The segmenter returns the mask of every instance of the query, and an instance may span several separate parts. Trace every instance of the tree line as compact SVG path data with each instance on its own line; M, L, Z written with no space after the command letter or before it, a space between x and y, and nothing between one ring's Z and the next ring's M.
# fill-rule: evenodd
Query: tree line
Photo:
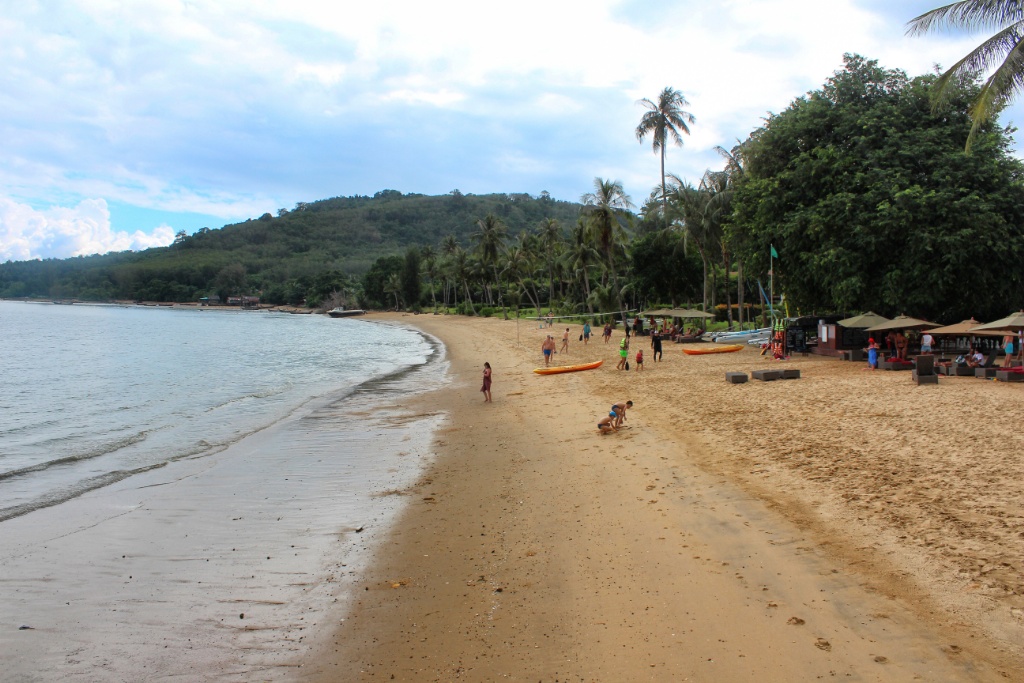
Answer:
M0 266L0 296L132 293L132 299L193 300L200 292L258 290L271 303L449 310L476 316L525 309L580 313L683 304L720 312L728 322L746 322L756 312L770 276L794 315L868 310L890 315L905 313L946 322L1000 317L1024 303L1024 289L1017 268L1024 245L1024 165L1011 154L1013 129L970 118L981 87L971 75L940 82L936 73L913 77L857 55L847 55L841 68L819 88L797 99L731 148L718 147L723 166L688 180L665 170L666 150L697 122L680 92L668 87L654 100L640 100L645 110L634 133L641 143L649 137L661 161L661 181L637 207L618 181L598 177L577 203L520 195L426 197L385 191L374 197L334 198L188 237L161 251ZM338 227L346 211L360 219ZM944 98L936 106L935 91L941 85Z

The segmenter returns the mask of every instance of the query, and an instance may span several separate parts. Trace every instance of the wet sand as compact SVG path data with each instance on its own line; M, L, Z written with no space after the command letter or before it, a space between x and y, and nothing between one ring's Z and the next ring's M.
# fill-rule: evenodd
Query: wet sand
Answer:
M1024 679L1024 484L1020 409L1024 386L966 378L942 378L938 386L914 386L907 372L865 372L860 365L809 356L778 363L752 351L691 358L667 342L663 362L654 363L644 336L645 371L616 372L616 342L577 343L580 325L571 325L570 353L554 356L556 365L605 359L598 370L545 377L531 373L542 361L538 323L439 316L378 315L426 330L446 342L454 383L413 402L409 409L446 407L450 416L435 437L435 465L406 495L407 507L357 583L353 605L323 621L334 624L298 670L304 680L748 681L753 680L987 681ZM772 368L799 368L800 380L727 385L724 372ZM622 432L601 436L595 424L612 403L627 398L636 402ZM494 366L494 402L486 405L478 389L484 360ZM564 324L549 329L559 339Z

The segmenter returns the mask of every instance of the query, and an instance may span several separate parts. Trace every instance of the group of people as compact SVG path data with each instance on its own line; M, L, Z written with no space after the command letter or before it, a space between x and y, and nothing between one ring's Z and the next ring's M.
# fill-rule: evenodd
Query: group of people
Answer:
M626 410L633 407L633 403L630 399L612 405L608 415L601 418L597 424L600 433L604 434L619 430L626 418Z
M907 362L907 350L909 346L909 339L900 331L890 331L885 340L889 359ZM985 365L986 361L985 355L978 346L972 345L970 351L967 355L958 357L955 363L969 367L979 367ZM1019 349L1014 334L1003 336L1001 347L1004 352L1004 367L1009 367L1013 358L1015 351ZM868 345L866 349L868 369L877 369L880 358L881 348L873 337L868 339ZM921 354L932 354L935 343L933 335L926 331L920 335L920 344Z

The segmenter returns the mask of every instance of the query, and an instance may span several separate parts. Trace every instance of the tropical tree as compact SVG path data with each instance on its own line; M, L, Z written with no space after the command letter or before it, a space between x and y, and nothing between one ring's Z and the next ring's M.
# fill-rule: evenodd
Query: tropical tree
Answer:
M423 272L429 283L434 314L437 314L436 288L435 287L436 280L440 271L437 262L437 255L433 248L429 245L425 245L421 250Z
M679 146L683 144L681 133L690 134L688 124L696 123L694 116L682 108L690 105L682 93L667 86L659 95L656 103L647 97L637 102L647 109L635 131L638 141L642 142L647 135L651 135L653 151L660 154L662 202L662 207L666 229L668 225L666 190L666 172L665 168L666 150L669 139Z
M584 205L582 212L586 221L588 236L595 244L597 248L604 257L607 270L606 275L610 276L614 292L619 293L618 280L615 261L616 254L622 251L622 244L625 238L625 231L631 218L629 211L633 206L630 197L625 193L621 182L595 178L594 185L594 192L583 195L580 200ZM622 302L620 297L618 307L622 310Z
M991 75L983 84L969 111L972 123L965 147L969 151L976 138L981 124L994 119L1005 106L1024 89L1024 5L1018 0L964 0L948 4L925 13L907 23L907 34L920 35L944 28L974 30L997 29L995 33L942 74L935 83L935 103L946 103L956 84L965 79L972 82L981 74L992 70Z
M395 311L399 310L401 306L399 297L403 290L402 283L402 276L398 273L391 273L388 277L384 284L384 292L393 296L395 300Z
M487 214L484 218L477 221L477 231L472 236L477 243L477 247L481 263L485 270L489 270L493 278L494 285L500 289L500 285L498 273L498 260L503 246L506 233L506 227L502 220L491 214ZM493 303L492 287L488 284L484 286L488 297L488 303ZM502 305L504 311L504 303L499 301Z
M547 218L540 224L540 238L547 266L549 285L549 305L554 299L554 282L559 253L562 247L563 241L562 229L560 223L555 219Z
M582 281L584 288L584 297L589 313L593 313L593 302L591 298L590 272L600 261L600 254L589 241L586 223L580 218L572 234L572 238L569 249L565 252L564 259L567 268L577 281Z

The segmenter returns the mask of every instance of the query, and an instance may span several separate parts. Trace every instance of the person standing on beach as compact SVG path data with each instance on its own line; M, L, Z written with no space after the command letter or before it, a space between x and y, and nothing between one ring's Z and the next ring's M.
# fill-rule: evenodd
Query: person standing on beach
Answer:
M636 371L639 372L643 370L643 350L638 348L635 358L636 367Z
M931 354L934 342L934 339L932 335L926 331L922 334L921 341L921 354Z
M484 363L483 378L483 385L481 389L485 397L485 402L491 402L491 393L492 371L488 361Z
M662 334L656 329L652 329L651 336L651 344L653 361L657 362L661 359L663 354L662 345Z
M624 370L627 360L629 345L628 335L620 341L620 348L619 350L620 360L617 365L617 369Z
M609 321L604 327L603 335L605 343L609 342L612 334L612 326Z
M583 339L584 345L587 345L591 332L591 328L588 320L587 322L584 323L583 330Z
M551 335L547 335L545 340L542 344L542 351L544 355L545 363L545 367L549 366L550 364L551 357L555 350L555 341Z
M879 348L874 338L869 338L869 344L867 350L867 359L868 367L865 369L874 370L878 369L878 360Z
M906 352L908 341L902 331L897 331L895 338L895 343L897 354L897 359L905 361L906 359Z
M1011 362L1014 354L1014 335L1010 334L1003 337L1003 347L1005 355L1003 367L1010 367Z
M562 343L561 347L559 351L562 352L568 353L569 336L570 328L566 327L562 339Z

